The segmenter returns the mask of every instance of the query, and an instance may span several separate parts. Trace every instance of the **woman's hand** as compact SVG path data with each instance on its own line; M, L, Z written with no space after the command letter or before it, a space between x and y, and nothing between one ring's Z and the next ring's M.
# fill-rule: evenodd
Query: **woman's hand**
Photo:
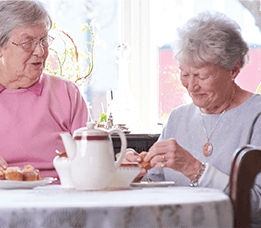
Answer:
M134 149L128 148L126 150L125 160L124 158L123 162L138 162L140 164L141 170L140 172L134 180L134 182L136 182L140 180L145 174L146 176L147 170L141 166L142 159L139 154L140 153L137 153Z
M169 140L160 141L155 143L149 150L148 154L147 155L144 159L144 161L150 161L151 168L152 167L161 168L166 167L171 168L182 173L190 179L193 179L198 172L199 169L201 165L201 162L192 156L189 152L184 149L173 139L169 139Z
M7 162L0 156L0 167L3 167L1 168L6 169L8 166Z

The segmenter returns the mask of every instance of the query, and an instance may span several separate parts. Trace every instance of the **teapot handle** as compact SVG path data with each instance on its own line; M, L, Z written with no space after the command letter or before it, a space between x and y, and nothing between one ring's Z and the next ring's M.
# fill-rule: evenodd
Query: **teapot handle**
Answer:
M127 145L127 142L125 134L120 130L118 129L113 129L108 132L110 135L114 133L118 134L120 137L121 142L121 146L120 155L115 162L115 168L118 168L122 162L125 157Z

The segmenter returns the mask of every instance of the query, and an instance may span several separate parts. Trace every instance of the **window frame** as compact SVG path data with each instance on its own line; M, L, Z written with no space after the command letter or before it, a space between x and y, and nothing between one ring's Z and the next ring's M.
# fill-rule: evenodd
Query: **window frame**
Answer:
M159 100L158 93L158 55L156 46L153 43L153 38L151 35L151 23L150 16L151 18L150 9L152 0L119 0L119 19L120 23L119 27L120 35L120 42L126 45L130 51L129 54L127 75L119 75L119 80L123 80L129 87L130 95L136 104L138 114L138 118L135 131L139 132L140 131L152 133L159 132L157 124L159 119L158 113L158 104Z

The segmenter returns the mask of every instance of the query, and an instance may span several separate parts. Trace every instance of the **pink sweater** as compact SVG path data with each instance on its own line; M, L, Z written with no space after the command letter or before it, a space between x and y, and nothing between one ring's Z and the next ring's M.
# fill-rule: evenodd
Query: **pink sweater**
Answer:
M8 90L0 86L0 154L7 162L9 166L18 166L22 168L25 164L30 164L39 169L41 177L52 176L57 177L52 161L56 155L55 150L65 151L60 135L61 132L68 132L73 133L74 130L80 127L85 126L88 116L86 104L79 91L76 85L69 81L58 77L43 74L39 81L31 87L26 89Z

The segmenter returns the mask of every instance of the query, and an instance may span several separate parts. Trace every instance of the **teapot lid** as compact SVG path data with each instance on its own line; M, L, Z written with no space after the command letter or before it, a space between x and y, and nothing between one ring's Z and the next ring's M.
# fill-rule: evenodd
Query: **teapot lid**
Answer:
M106 130L102 129L95 128L95 125L97 125L93 122L87 122L86 125L86 127L78 128L80 129L75 130L73 135L74 137L79 136L107 136L108 134L108 132Z

